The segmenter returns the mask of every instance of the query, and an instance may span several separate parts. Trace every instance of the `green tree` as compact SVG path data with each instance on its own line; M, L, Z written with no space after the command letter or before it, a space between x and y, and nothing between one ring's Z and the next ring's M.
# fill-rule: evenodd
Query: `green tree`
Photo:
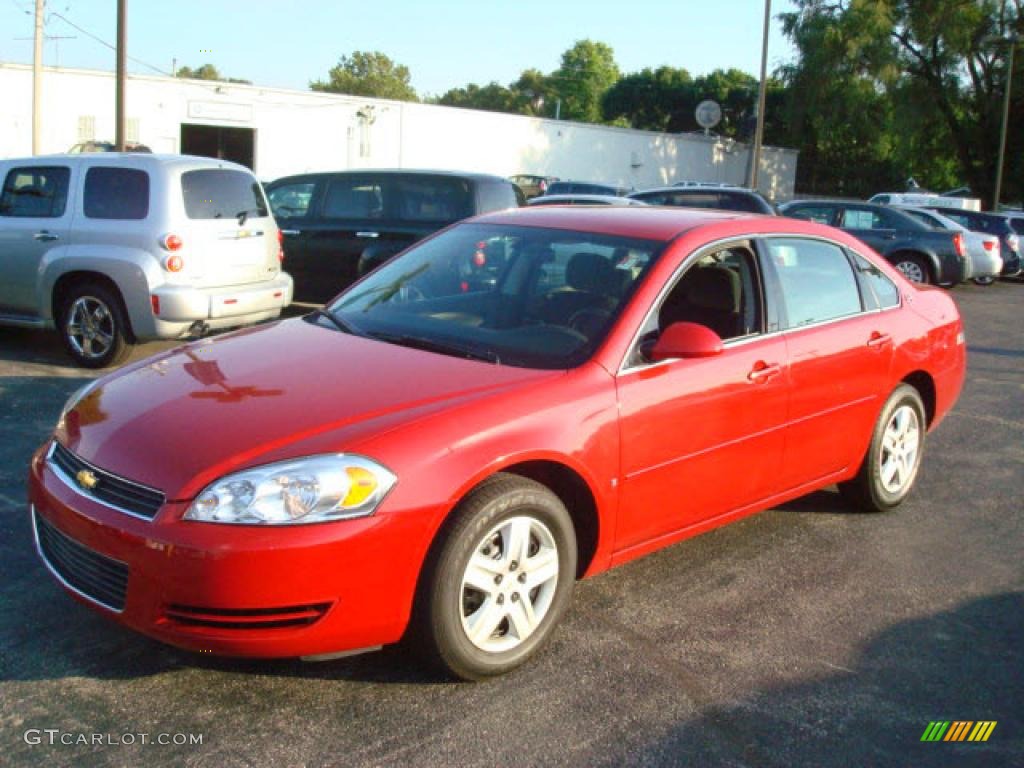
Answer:
M251 81L242 79L226 77L220 74L216 67L210 63L206 63L194 69L186 66L180 67L175 73L175 77L187 79L194 79L246 84L251 84Z
M621 76L612 48L606 44L585 39L577 42L562 55L560 67L548 77L552 85L553 96L561 99L561 116L566 119L595 123L602 122L602 98Z
M418 101L417 94L410 84L410 73L408 68L393 61L383 53L355 51L351 56L343 55L336 66L329 70L327 81L317 80L310 83L310 88L315 91L330 92L407 101Z
M693 115L696 104L693 80L687 70L663 66L655 70L649 68L623 76L606 91L602 100L602 109L605 120L612 121L622 117L631 127L647 130L675 132L692 129L696 124Z
M789 83L794 86L794 109L803 124L815 121L810 112L826 108L840 81L846 90L862 94L871 103L881 96L888 108L885 122L876 127L875 160L893 164L892 174L905 178L912 171L938 182L948 182L953 159L960 179L966 181L979 196L990 197L995 173L1002 98L1009 76L1013 79L1015 117L1024 112L1021 65L1014 73L1007 73L1007 38L1012 34L1024 39L1024 11L1020 0L796 0L797 11L783 15L785 30L797 47L799 59L789 72ZM1024 132L1014 131L1009 135L1007 178L1009 196L1020 199L1024 149ZM847 131L836 119L833 126L820 124L804 137L824 141L826 133Z
M471 83L464 87L451 89L437 99L435 103L446 106L460 107L490 111L513 113L519 111L515 91L496 82L492 82L482 87Z

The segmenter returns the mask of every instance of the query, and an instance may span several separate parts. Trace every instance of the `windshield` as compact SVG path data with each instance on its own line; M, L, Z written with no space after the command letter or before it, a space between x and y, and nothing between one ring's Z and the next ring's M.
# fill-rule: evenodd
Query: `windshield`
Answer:
M389 262L341 295L328 309L354 332L394 343L465 357L516 366L551 369L575 367L586 360L603 340L638 283L660 253L663 243L604 235L551 229L466 223L446 231Z

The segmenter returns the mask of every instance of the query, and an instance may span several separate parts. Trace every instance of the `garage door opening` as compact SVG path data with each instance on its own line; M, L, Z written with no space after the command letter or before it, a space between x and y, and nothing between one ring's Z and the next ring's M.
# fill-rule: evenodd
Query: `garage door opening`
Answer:
M255 130L250 128L181 124L181 153L227 160L241 164L254 170Z

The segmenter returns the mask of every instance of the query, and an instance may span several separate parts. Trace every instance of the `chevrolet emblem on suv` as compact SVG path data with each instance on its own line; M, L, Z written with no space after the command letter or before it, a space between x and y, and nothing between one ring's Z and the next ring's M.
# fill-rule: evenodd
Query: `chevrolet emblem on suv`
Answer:
M91 490L98 484L99 480L97 476L91 471L87 469L81 469L75 476L77 482L84 490Z

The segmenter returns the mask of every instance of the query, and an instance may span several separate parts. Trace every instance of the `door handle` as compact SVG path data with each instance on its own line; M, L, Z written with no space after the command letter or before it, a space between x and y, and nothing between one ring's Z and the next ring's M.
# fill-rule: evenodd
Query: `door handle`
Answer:
M297 236L301 234L301 230L285 229L279 230L283 236Z
M755 383L763 383L777 375L781 372L781 367L777 364L770 364L763 361L758 361L754 366L747 376L748 381Z
M356 236L362 238L379 238L379 232L368 231L357 231Z
M47 242L54 241L59 239L59 235L51 233L45 230L41 230L43 231L38 232L33 235L34 239L41 242Z
M878 348L883 347L891 342L891 335L875 331L871 335L867 343L867 347Z

